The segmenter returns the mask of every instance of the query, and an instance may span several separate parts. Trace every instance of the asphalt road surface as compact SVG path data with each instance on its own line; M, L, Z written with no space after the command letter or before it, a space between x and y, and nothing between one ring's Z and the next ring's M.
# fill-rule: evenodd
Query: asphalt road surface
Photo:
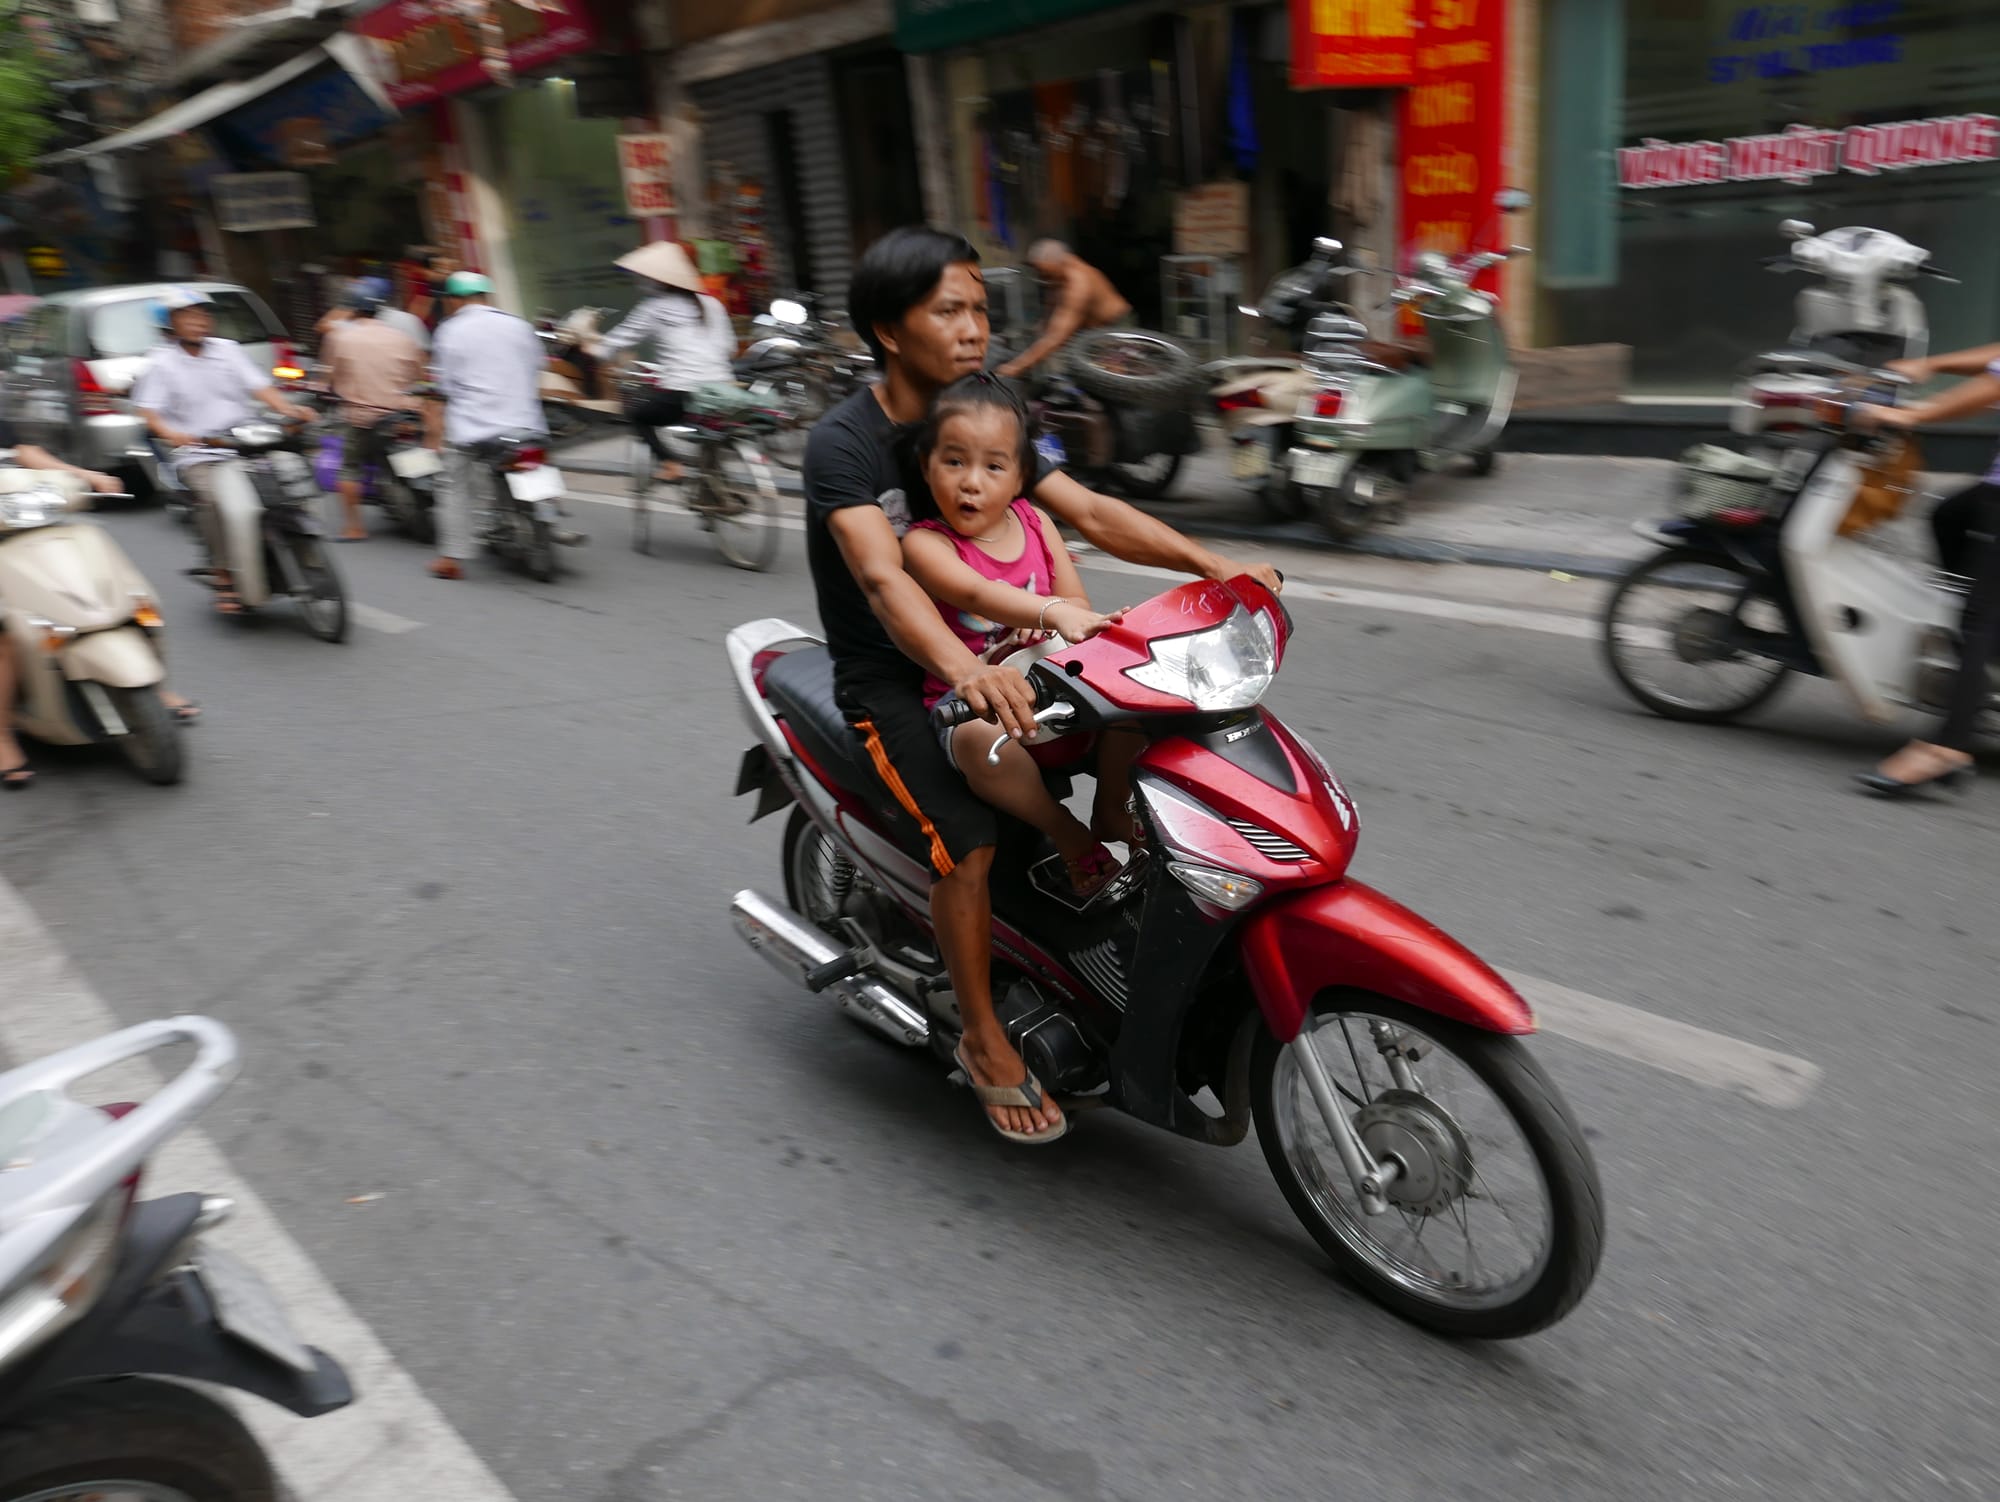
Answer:
M1507 601L1461 604L1458 576L1378 564L1361 594L1295 589L1300 634L1272 702L1343 774L1363 813L1359 874L1544 990L1563 1025L1535 1045L1594 1141L1611 1220L1603 1273L1585 1305L1554 1332L1505 1346L1453 1345L1405 1326L1344 1287L1285 1206L1253 1144L1224 1153L1097 1113L1056 1150L1010 1150L926 1058L891 1048L777 976L735 940L725 908L741 885L780 892L777 819L751 827L729 791L747 737L721 657L726 629L760 614L814 619L797 532L769 577L726 568L688 518L669 522L657 558L627 552L622 511L581 505L597 543L552 587L480 566L464 584L427 579L421 550L389 538L337 551L364 619L345 647L316 642L283 609L241 625L206 616L177 531L150 511L109 520L166 599L179 685L207 705L184 787L158 790L101 756L42 752L38 786L0 801L0 869L119 1021L199 1009L239 1029L249 1068L202 1125L343 1300L518 1502L739 1498L1923 1498L1996 1495L1994 1234L2000 947L1993 918L2000 786L1917 807L1866 802L1843 779L1895 740L1857 725L1825 686L1807 683L1737 731L1667 725L1628 705L1595 659L1585 587L1509 576ZM38 1034L16 987L0 954L0 1043ZM1145 577L1089 571L1101 605L1153 592Z

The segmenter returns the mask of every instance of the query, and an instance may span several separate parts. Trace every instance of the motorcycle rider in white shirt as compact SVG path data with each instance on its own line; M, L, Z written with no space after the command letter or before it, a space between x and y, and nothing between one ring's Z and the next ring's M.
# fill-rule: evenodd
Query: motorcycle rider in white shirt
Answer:
M154 352L132 386L132 399L154 436L174 450L176 472L189 491L208 555L218 614L239 614L243 607L234 592L218 505L218 485L227 465L235 462L229 451L199 447L199 439L226 432L251 417L251 402L261 403L285 421L310 421L315 413L288 401L235 341L213 337L213 301L202 291L174 288L162 297L158 310L171 341Z
M432 367L437 399L427 411L430 447L441 450L444 462L437 502L439 555L429 567L435 577L458 580L473 550L472 489L482 471L470 450L479 442L517 431L547 436L540 398L540 377L547 359L540 338L530 323L487 304L490 282L481 274L459 270L446 279L443 296L448 315L433 337Z

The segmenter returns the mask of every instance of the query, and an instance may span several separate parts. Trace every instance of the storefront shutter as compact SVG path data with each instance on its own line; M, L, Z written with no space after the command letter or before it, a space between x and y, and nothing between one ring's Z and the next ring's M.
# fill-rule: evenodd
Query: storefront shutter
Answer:
M829 66L822 56L814 56L694 85L691 92L704 117L704 155L711 172L727 161L742 180L755 181L764 188L774 288L789 289L808 279L813 289L835 302L844 302L852 261L851 231L838 120ZM785 168L770 149L774 114L787 126L800 225L791 225L781 179ZM807 258L804 267L793 264L795 247Z

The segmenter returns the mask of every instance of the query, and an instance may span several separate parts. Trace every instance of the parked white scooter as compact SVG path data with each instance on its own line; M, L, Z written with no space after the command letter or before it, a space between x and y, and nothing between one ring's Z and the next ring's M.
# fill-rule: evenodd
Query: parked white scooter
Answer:
M1731 720L1768 701L1796 671L1838 682L1867 720L1884 724L1906 708L1942 712L1959 667L1964 582L1883 545L1873 531L1907 500L1917 457L1900 435L1859 432L1850 421L1857 404L1892 400L1902 378L1883 370L1871 373L1874 390L1852 389L1819 405L1814 430L1787 444L1773 474L1686 474L1681 518L1641 528L1663 549L1638 563L1617 586L1606 609L1604 644L1613 675L1641 705L1670 718L1716 723ZM2000 681L1993 681L1987 709L2000 709ZM1881 505L1866 504L1870 487Z
M1843 381L1856 372L1926 355L1929 342L1927 311L1907 283L1921 277L1948 283L1958 280L1933 264L1928 250L1893 234L1868 227L1846 227L1819 233L1806 221L1785 220L1779 231L1793 242L1789 251L1766 259L1767 270L1808 274L1816 280L1795 298L1793 331L1787 349L1757 355L1744 368L1735 387L1731 429L1742 436L1805 430L1812 425L1814 404L1837 393Z
M0 468L0 648L16 654L20 701L13 709L13 724L27 735L50 745L116 744L145 779L162 785L179 781L183 766L181 728L158 693L167 676L161 641L162 624L153 590L104 528L70 515L88 509L93 495L85 483L63 472Z

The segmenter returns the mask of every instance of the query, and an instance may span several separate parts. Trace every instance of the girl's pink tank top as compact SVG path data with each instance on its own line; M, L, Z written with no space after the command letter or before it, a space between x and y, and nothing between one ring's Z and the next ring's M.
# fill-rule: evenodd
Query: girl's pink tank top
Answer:
M982 576L1047 598L1053 591L1053 565L1038 514L1025 498L1015 499L1010 508L1023 527L1026 540L1020 556L1007 562L991 557L977 542L952 530L942 520L926 519L913 526L939 532L952 542L960 558ZM937 601L942 619L976 657L1006 639L1013 629ZM950 691L950 685L928 676L924 691L926 706L933 705Z

